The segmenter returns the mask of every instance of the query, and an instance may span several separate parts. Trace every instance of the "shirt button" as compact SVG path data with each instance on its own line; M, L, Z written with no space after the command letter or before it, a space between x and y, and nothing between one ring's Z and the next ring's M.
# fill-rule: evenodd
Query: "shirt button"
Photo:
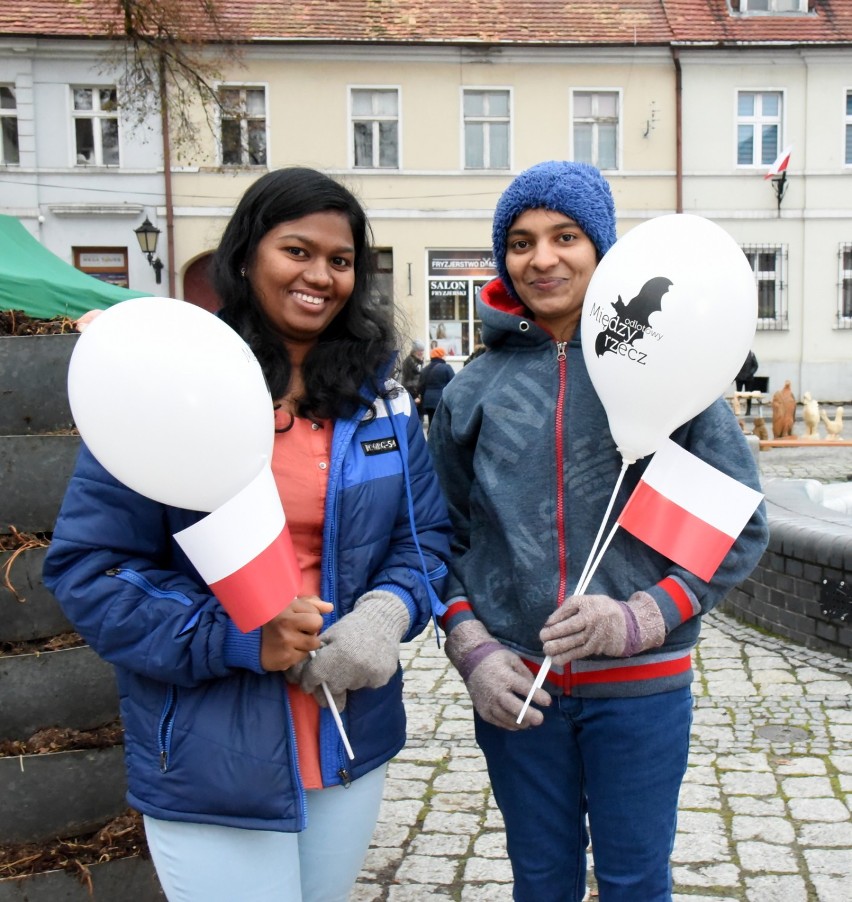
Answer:
M328 465L326 462L320 462L318 467L322 470L326 469Z

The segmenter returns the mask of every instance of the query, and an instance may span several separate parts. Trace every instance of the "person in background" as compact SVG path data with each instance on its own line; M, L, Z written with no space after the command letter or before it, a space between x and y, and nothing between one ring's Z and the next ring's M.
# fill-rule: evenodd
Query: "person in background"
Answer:
M445 389L429 430L429 444L454 525L453 559L444 623L446 652L464 680L473 703L476 737L484 754L496 800L503 814L517 902L580 902L586 891L586 856L590 830L600 902L661 902L672 899L670 856L674 842L679 789L686 770L692 712L690 652L698 639L702 617L752 571L768 541L765 512L761 504L710 581L704 581L619 529L583 596L572 596L623 464L584 362L579 325L586 289L599 261L616 240L614 205L609 185L597 169L587 164L555 161L534 166L512 181L495 207L492 236L498 277L483 288L478 305L487 352L462 369ZM733 478L759 490L756 465L732 411L721 398L673 433L673 441ZM647 459L630 466L614 507L620 512L647 465ZM517 719L545 655L554 665L519 725Z
M466 366L485 352L486 348L484 344L477 344L472 352L468 356L464 361L463 366Z
M430 361L421 371L418 383L418 394L421 399L421 409L430 424L441 397L443 391L454 375L454 370L445 360L445 352L443 348L437 347L430 351Z
M363 208L349 191L317 170L296 167L269 172L247 189L225 230L211 266L214 284L224 303L221 316L250 346L263 368L274 403L275 431L272 466L301 569L301 594L270 622L245 635L238 630L172 538L204 514L169 507L136 494L110 476L84 447L64 500L44 568L45 582L86 641L116 668L124 724L129 803L141 812L158 877L170 902L344 902L362 866L378 814L388 762L406 742L398 643L415 637L431 619L434 593L443 589L450 524L410 395L388 377L395 360L393 322L371 298L370 232ZM338 705L355 758L349 761L321 689L325 681Z
M425 346L421 340L413 340L410 351L402 363L400 380L403 386L413 398L422 419L421 400L418 393L419 376L423 366L423 361Z
M735 377L735 386L737 391L750 392L753 390L753 379L757 372L759 365L755 353L750 349L740 370ZM752 398L749 396L746 401L746 415L751 415Z

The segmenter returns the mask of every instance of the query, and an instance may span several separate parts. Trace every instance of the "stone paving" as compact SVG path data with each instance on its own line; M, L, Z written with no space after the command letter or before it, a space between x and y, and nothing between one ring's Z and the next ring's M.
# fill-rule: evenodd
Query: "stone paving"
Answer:
M760 633L716 612L708 616L694 657L696 668L694 722L688 771L681 795L677 837L673 856L674 902L850 902L852 891L852 663ZM474 739L470 704L462 682L429 631L403 650L409 744L390 765L378 826L351 902L421 902L444 899L460 902L509 902L513 896L511 870L506 856L502 820L491 793L483 759ZM845 481L852 472L852 448L789 448L760 452L761 478L812 477L824 482ZM590 897L596 897L590 852Z

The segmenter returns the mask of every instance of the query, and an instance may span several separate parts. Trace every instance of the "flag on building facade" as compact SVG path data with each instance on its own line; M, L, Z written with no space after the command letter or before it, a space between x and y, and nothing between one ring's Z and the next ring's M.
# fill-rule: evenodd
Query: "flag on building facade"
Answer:
M792 150L792 146L788 146L782 151L773 163L764 178L766 180L780 175L786 171L789 163Z

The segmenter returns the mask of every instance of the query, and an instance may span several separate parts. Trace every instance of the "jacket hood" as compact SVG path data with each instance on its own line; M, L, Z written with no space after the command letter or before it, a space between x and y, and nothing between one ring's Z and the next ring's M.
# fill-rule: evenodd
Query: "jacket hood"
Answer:
M528 309L508 291L503 281L498 277L485 285L481 290L476 300L477 315L482 324L482 339L487 348L492 348L500 346L517 347L523 346L532 347L553 341L553 337L547 330L536 324Z

